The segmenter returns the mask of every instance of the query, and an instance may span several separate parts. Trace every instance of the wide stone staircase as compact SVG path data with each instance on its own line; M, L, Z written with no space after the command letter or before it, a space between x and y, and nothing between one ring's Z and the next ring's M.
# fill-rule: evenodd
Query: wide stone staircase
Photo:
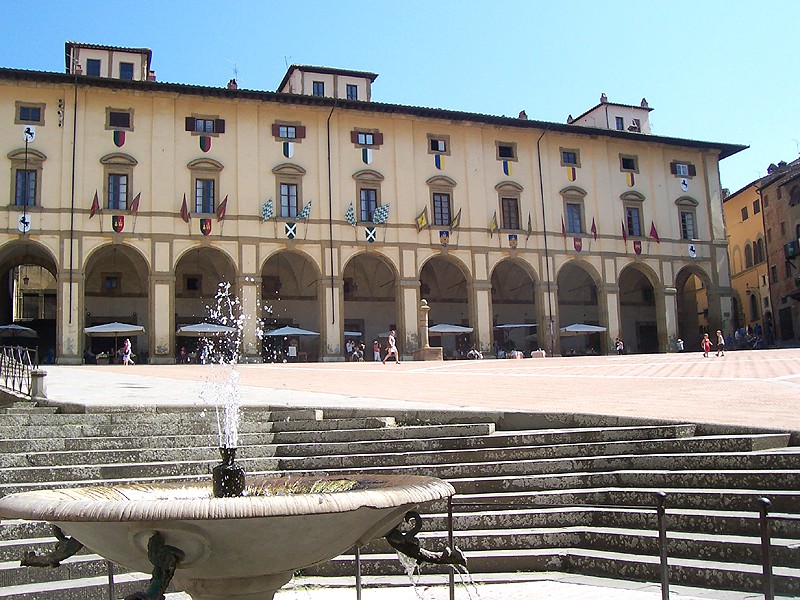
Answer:
M458 491L452 502L454 543L465 552L472 575L514 573L556 571L641 581L660 581L656 511L657 493L665 492L670 583L721 590L761 591L759 497L769 497L775 591L782 596L800 596L800 448L793 434L684 423L671 423L579 415L531 415L518 413L426 412L244 408L240 428L239 462L250 474L424 474L448 480ZM0 409L0 495L33 489L99 484L206 479L219 459L215 410L168 408L89 408L73 413L23 403ZM25 550L47 551L55 539L46 523L6 520L0 522L0 599L108 599L108 569L113 569L116 599L145 588L149 574L130 573L85 550L54 569L20 567L19 558ZM359 550L362 575L404 575L405 571L388 544L381 538ZM434 551L448 544L448 504L443 501L419 507L424 517L423 546ZM301 573L313 577L354 577L355 553L349 553ZM424 566L423 573L445 572L440 568Z

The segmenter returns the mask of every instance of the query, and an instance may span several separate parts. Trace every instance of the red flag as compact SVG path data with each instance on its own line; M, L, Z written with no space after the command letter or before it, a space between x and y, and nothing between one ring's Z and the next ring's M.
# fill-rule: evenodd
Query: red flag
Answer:
M562 231L562 235L566 240L566 236L567 234L566 229L563 217L562 215L561 220Z
M98 212L101 210L100 208L98 196L98 192L96 191L93 199L90 211L90 219Z
M218 207L216 211L217 220L220 221L224 219L226 215L228 197L227 194L223 201Z
M595 222L595 221L594 217L592 222L591 229L592 230L590 230L593 235L595 242L597 239L597 230Z
M134 214L138 213L140 198L141 193L138 193L133 200L129 208L129 212L130 214Z
M624 221L622 221L622 235L624 243L627 243L627 234Z
M651 221L650 237L654 239L656 242L660 244L660 239L659 237L653 221Z
M186 196L184 193L183 200L180 215L185 223L189 223L190 219L190 214L187 205Z

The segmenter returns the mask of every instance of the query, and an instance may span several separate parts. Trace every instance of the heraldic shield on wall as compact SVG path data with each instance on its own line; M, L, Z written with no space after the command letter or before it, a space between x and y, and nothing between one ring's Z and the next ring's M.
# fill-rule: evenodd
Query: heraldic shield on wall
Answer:
M112 218L112 226L113 230L117 233L121 233L124 228L124 215L113 215Z
M210 218L204 218L200 220L200 230L202 234L206 236L210 234L212 229L212 222Z

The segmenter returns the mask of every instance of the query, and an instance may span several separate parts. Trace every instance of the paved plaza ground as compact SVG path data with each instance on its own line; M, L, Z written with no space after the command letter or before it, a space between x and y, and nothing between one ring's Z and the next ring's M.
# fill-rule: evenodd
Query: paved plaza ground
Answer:
M631 416L692 422L716 423L800 431L800 349L727 352L724 357L703 358L701 353L471 361L380 363L321 363L242 365L237 368L245 405L430 409L503 410ZM188 365L91 366L47 366L47 395L55 401L105 405L212 405L209 391L222 374L219 367ZM550 599L555 600L656 600L662 597L658 585L590 578L556 573L524 574L529 581L458 588L456 599L482 600ZM362 600L443 600L449 597L447 586L409 588L367 581ZM329 579L324 587L301 586L280 591L277 600L343 600L356 598L352 579L333 586ZM701 599L750 600L764 595L672 587L671 598L681 600ZM169 600L189 599L185 594L170 594Z

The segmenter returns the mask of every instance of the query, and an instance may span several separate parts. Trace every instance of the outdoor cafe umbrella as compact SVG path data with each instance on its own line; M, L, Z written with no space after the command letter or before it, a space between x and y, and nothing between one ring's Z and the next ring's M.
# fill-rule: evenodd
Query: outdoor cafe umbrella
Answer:
M469 333L473 332L473 328L458 325L446 324L438 324L433 326L429 327L428 331L432 333L447 334L462 334Z
M576 335L596 333L608 331L606 327L586 324L578 323L559 328L562 335Z
M180 326L176 332L177 335L191 337L203 337L208 336L221 335L235 332L237 328L211 323L204 322L195 324Z
M285 326L274 330L265 332L262 335L269 337L303 336L318 336L320 333L291 326Z
M142 334L146 331L142 326L117 322L113 322L84 328L84 333L92 337L114 337L114 348L117 348L117 338L120 336L130 336Z
M30 328L12 323L10 324L0 326L0 338L30 338L39 337L36 331Z

